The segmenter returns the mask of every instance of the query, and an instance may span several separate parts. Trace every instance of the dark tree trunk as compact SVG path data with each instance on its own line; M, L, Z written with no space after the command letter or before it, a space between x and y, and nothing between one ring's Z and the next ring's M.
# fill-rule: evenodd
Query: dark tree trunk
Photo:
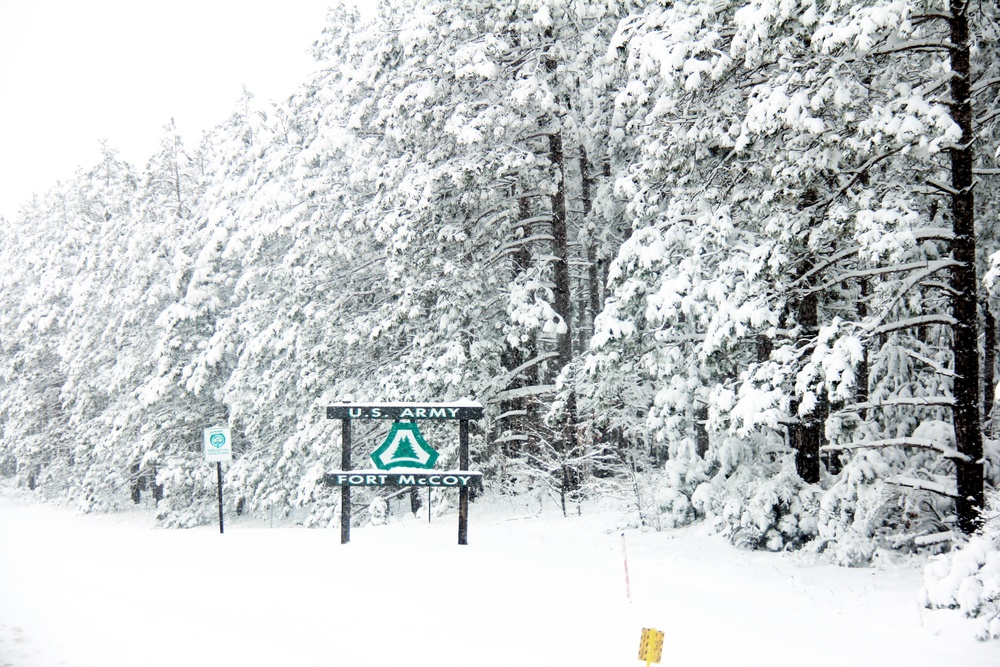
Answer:
M863 357L857 370L855 394L856 403L866 403L869 398L869 366L867 350L867 343L862 341L862 353ZM869 281L863 277L860 282L860 292L857 307L858 318L860 322L864 322L868 316ZM867 408L861 408L858 414L862 421L867 420Z
M159 505L157 504L164 499L164 484L156 482L156 471L154 467L151 483L153 491L154 504Z
M791 445L795 452L796 473L807 483L818 483L820 478L820 468L819 449L821 445L821 423L815 413L803 418L791 428ZM793 404L796 408L798 404L796 400Z
M797 474L807 483L818 483L820 478L820 449L825 418L825 399L819 396L820 404L809 414L801 416L791 425L790 443L795 451L795 461ZM816 335L818 328L818 312L819 302L817 293L811 292L801 298L797 305L797 321L802 330L803 341ZM808 264L802 271L808 271ZM794 402L797 411L798 401Z
M591 232L588 236L588 242L586 250L587 256L587 273L589 305L589 316L590 334L593 335L595 318L603 308L603 286L598 265L596 241ZM581 157L580 162L582 195L584 216L588 216L592 208L592 180L589 161L585 149L581 148Z
M531 399L524 397L520 397L500 402L501 415L509 415L497 424L498 428L526 438L536 425ZM520 367L535 357L538 352L536 342L532 340L517 347L508 346L501 354L501 362L505 370L510 371ZM529 270L532 260L531 247L527 244L521 244L511 258L511 270L514 277ZM512 378L505 388L514 389L532 386L539 384L538 365L531 365ZM515 458L521 455L526 439L508 440L503 446L504 458ZM528 220L532 214L530 199L522 196L519 200L519 220ZM520 232L522 239L532 236L532 230L521 227Z
M419 492L419 487L411 487L409 493L410 503L410 507L412 514L416 515L422 505L422 504Z
M708 404L703 402L698 402L694 410L694 421L696 452L699 457L704 458L709 448L710 441L707 429L708 411Z
M138 463L132 465L131 469L130 490L131 499L134 504L139 504L141 501L141 489L140 482L142 479L140 472L140 468Z
M564 322L565 331L559 335L557 340L558 364L560 370L572 361L572 333L571 294L569 264L569 247L565 184L565 159L561 132L555 132L549 136L549 157L557 175L557 191L551 198L553 246L553 254L556 259L554 265L554 309Z
M993 408L995 400L995 376L996 354L996 319L989 309L988 304L983 304L982 310L984 317L984 344L983 377L982 381L983 393L982 420L992 433Z
M952 271L951 279L953 316L955 320L953 339L955 373L954 388L955 404L953 416L957 448L964 457L956 461L958 526L964 533L971 534L981 525L981 512L984 506L983 451L979 406L979 355L977 341L977 278L973 183L974 146L970 64L969 5L967 0L953 0L951 7L951 76L952 117L963 133L961 140L951 151L951 186L954 191L951 202L954 241L952 245L954 259L961 264Z

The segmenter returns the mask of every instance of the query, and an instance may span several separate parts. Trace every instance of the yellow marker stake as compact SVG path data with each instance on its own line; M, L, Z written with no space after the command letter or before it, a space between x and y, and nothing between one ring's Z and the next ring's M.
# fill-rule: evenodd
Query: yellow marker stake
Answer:
M659 663L661 659L664 633L654 629L644 628L641 635L639 655L639 659L646 662L647 667L652 663Z

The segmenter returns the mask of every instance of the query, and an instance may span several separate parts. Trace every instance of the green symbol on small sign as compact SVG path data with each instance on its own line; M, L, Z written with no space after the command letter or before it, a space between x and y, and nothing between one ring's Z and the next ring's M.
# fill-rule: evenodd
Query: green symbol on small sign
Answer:
M439 455L437 451L427 444L420 432L416 423L402 423L398 422L393 424L389 434L385 440L370 456L376 468L383 470L404 467L409 468L432 469Z
M210 436L209 441L211 445L217 448L220 448L224 446L226 442L226 436L220 433L215 433Z

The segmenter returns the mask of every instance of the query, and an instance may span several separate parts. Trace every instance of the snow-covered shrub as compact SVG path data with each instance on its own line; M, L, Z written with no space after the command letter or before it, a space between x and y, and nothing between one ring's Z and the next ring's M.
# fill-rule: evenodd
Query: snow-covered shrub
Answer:
M339 528L341 512L340 495L339 489L334 489L322 494L318 494L308 506L308 513L302 524L307 527L327 528L331 529Z
M387 501L381 497L375 497L368 507L369 525L376 526L384 525L388 520L389 507Z
M218 519L217 480L215 467L202 463L200 456L196 459L200 465L194 465L186 457L178 456L166 460L157 477L156 482L164 485L164 499L158 504L156 515L158 520L164 527L177 528L188 528L209 524Z
M910 550L916 547L923 536L945 533L950 529L954 503L945 496L930 491L909 488L898 482L905 479L934 486L941 477L930 474L937 457L903 452L900 448L858 450L846 462L841 472L821 497L818 521L819 546L839 564L850 566L867 565L879 549ZM941 548L935 541L932 548Z
M199 502L188 505L165 504L158 507L156 516L161 525L168 528L191 528L209 524L218 520L218 510L217 505L213 504L210 499L206 497Z
M818 534L822 541L821 546L838 564L855 567L869 564L876 548L887 545L883 538L893 525L898 524L899 493L885 483L884 479L899 462L898 451L858 451L846 464L837 481L821 495L818 522Z
M664 468L643 472L637 472L630 475L632 504L637 512L642 525L651 527L657 530L664 530L679 527L691 523L697 515L690 499L692 488L682 482L676 468L668 461Z
M703 513L733 544L743 548L775 551L798 548L816 535L816 519L817 489L805 483L796 475L791 457L786 457L778 473L769 477L760 477L752 466L742 465L729 476L719 476L699 486L692 496L692 505L699 513Z
M950 553L937 556L924 569L924 587L921 593L921 602L925 607L956 609L967 617L979 619L976 632L979 640L1000 639L1000 513L1000 491L993 491L991 505L987 513L989 518L982 532L973 536L965 543Z
M954 527L954 502L948 494L954 493L954 464L940 452L955 448L954 431L950 423L935 419L896 424L894 430L881 434L903 438L912 430L912 440L933 443L937 449L889 447L856 450L850 457L844 457L844 468L822 494L818 519L818 547L841 565L859 566L868 564L879 550L911 551L919 549L933 553L948 548L949 540L933 539L946 534ZM997 484L997 442L984 440L984 457L987 483Z

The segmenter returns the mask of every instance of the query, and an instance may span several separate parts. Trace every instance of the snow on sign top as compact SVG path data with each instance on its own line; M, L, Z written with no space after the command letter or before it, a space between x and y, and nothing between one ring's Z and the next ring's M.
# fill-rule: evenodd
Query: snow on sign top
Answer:
M457 402L441 403L339 403L327 406L327 419L480 419L482 419L484 406L476 401L466 400Z

